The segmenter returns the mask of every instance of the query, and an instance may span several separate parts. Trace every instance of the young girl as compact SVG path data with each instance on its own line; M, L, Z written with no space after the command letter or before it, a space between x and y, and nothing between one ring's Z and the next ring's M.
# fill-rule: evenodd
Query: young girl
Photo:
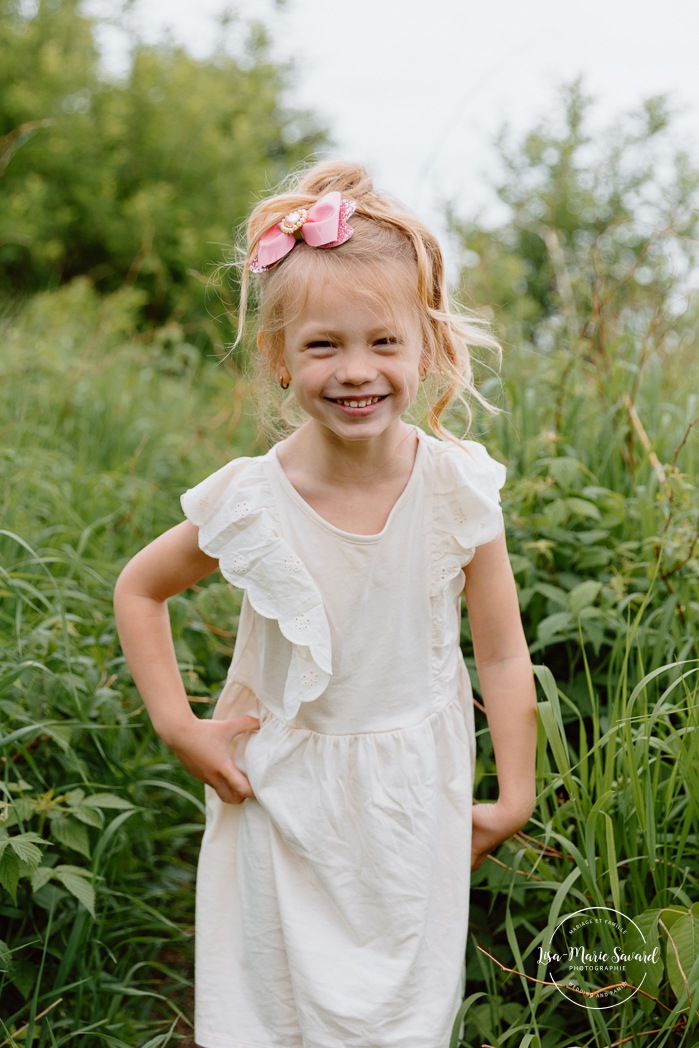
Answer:
M258 282L260 355L265 367L303 412L304 423L262 457L235 459L182 496L186 519L130 561L117 583L116 608L124 652L157 732L193 775L207 784L207 816L197 886L196 1039L203 1048L446 1048L462 997L470 870L527 821L534 806L535 699L531 669L504 539L498 493L506 472L478 443L454 441L441 427L440 416L457 395L472 388L467 343L492 344L477 326L449 309L440 247L424 225L375 191L362 168L324 163L307 173L289 192L263 201L251 215L242 288L244 317L249 279ZM199 720L190 710L172 646L166 600L216 570L245 594L233 661L212 721ZM497 802L472 806L474 735L471 688L459 646L461 593L466 597L477 667L496 756L499 794ZM434 399L430 437L403 419L423 383Z

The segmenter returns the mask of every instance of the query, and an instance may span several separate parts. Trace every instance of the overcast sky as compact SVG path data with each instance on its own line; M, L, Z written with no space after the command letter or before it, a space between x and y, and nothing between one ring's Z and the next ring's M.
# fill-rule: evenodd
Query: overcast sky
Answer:
M330 0L232 0L136 0L134 18L148 39L160 37L166 29L199 56L212 50L220 36L215 17L229 6L246 18L260 18L270 29L277 56L293 58L297 69L291 102L316 110L337 142L332 154L358 160L367 165L380 187L403 199L409 207L438 226L445 199L457 198L464 214L489 201L488 172L494 164L493 136L506 120L523 131L554 110L558 86L583 73L588 90L599 99L597 113L603 123L653 94L670 93L683 113L682 126L699 155L699 2L687 0L525 0L353 0L339 4Z

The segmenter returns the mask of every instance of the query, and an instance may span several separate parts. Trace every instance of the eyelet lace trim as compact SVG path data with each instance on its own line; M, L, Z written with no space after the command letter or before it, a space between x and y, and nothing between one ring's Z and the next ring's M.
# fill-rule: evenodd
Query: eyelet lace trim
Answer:
M434 478L433 561L433 597L448 587L453 588L455 597L463 584L462 569L471 559L477 546L494 540L502 532L503 522L500 506L499 489L505 481L505 466L490 457L485 448L477 442L463 441L463 448L440 441L435 441ZM427 437L430 444L435 439Z
M188 519L199 528L199 547L208 555L218 560L221 573L232 584L245 590L250 604L259 615L277 621L282 634L292 645L292 655L283 697L284 713L290 720L295 717L301 704L318 698L326 689L332 674L330 630L320 592L305 566L281 535L275 514L274 499L266 477L265 458L236 459L184 494L180 502Z

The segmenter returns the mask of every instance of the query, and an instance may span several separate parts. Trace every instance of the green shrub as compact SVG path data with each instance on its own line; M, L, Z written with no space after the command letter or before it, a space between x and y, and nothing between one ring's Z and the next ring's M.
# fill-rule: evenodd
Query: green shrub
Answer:
M564 93L563 107L517 144L503 139L504 178L498 193L510 212L499 227L488 229L471 220L455 223L466 253L462 292L478 302L500 303L495 316L506 347L502 387L489 378L485 384L504 409L487 431L488 447L510 467L504 507L523 616L541 687L539 766L541 793L529 830L504 847L475 875L463 1043L528 1048L694 1045L698 1044L699 818L698 738L699 606L699 365L696 322L699 304L691 276L696 259L699 171L672 142L672 121L662 100L650 100L635 114L594 138L588 128L590 103L575 84ZM588 906L610 906L636 921L659 958L649 973L630 963L625 978L643 989L628 1002L609 1010L582 1008L563 1000L537 957L560 917ZM482 729L477 794L485 800L493 791L487 732Z
M231 371L206 365L173 328L147 341L135 335L139 293L131 290L103 300L83 281L55 293L34 298L20 315L5 321L0 407L5 442L0 460L3 526L0 532L0 768L2 775L0 802L0 1044L74 1045L166 1043L190 1022L193 880L203 813L200 791L156 738L119 653L111 602L114 580L128 555L180 518L176 494L232 456L254 448L253 427L245 422L232 429L243 390ZM217 582L172 602L179 657L193 699L204 712L225 671L237 625L239 601L229 586ZM214 433L211 415L220 417Z
M119 76L107 73L98 51L96 30L100 28L81 0L39 0L34 4L0 0L0 295L30 294L86 276L104 293L117 291L126 283L142 291L139 309L146 322L162 324L169 320L186 325L190 339L203 348L229 337L224 309L206 283L264 185L274 185L309 154L325 145L325 135L311 115L284 104L291 68L273 63L263 27L229 15L221 24L217 53L198 60L166 40L150 47L123 27L127 4L112 5L109 20L112 33L121 27L131 46L127 69Z

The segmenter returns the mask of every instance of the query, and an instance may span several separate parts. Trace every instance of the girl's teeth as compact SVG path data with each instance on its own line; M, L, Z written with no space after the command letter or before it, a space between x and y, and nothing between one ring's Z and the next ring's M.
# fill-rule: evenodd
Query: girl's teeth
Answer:
M360 407L365 407L377 402L382 398L378 397L371 398L367 398L362 400L337 400L343 406L348 406L353 408Z

